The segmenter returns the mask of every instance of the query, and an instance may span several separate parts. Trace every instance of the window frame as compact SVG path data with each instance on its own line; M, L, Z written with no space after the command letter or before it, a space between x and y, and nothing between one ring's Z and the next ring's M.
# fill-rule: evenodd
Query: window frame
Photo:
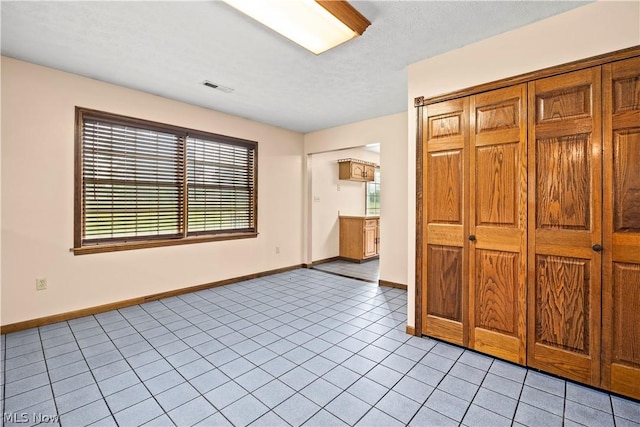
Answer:
M250 140L172 125L91 109L75 106L74 177L74 246L71 251L76 255L178 245L217 241L253 238L258 237L258 142ZM84 216L83 171L83 131L85 118L93 119L165 133L172 133L182 139L183 149L183 155L177 160L182 162L182 176L179 183L182 187L182 197L183 213L182 217L180 235L176 237L155 236L140 236L124 237L120 239L107 239L83 245L84 231ZM199 232L194 235L190 235L187 228L188 208L188 193L187 170L189 162L187 158L187 137L209 140L220 143L244 147L253 150L253 190L252 195L253 227L236 232L226 230L222 231L216 230Z
M376 166L374 172L374 181L369 181L365 182L365 215L370 216L380 216L380 167ZM377 213L369 213L370 208L369 191L370 186L374 186L378 195L378 204ZM375 179L377 175L378 180Z

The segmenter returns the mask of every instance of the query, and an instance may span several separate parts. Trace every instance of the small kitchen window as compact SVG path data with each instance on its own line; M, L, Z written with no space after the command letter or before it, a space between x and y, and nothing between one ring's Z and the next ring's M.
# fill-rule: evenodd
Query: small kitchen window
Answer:
M366 182L365 189L365 215L380 215L380 168L376 166L374 174L374 181Z

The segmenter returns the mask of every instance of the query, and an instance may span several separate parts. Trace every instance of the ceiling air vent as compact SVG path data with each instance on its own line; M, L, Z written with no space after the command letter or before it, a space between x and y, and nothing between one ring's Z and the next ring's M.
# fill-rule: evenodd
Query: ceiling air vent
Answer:
M205 86L218 90L219 90L225 93L230 93L234 91L234 89L232 88L221 85L205 80L202 84Z

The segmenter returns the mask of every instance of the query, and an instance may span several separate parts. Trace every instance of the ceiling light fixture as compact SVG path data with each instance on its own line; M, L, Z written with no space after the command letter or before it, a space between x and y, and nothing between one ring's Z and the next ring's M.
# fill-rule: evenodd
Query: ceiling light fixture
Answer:
M231 6L314 53L319 54L362 34L371 23L346 1L340 0L321 1L307 0L223 0Z

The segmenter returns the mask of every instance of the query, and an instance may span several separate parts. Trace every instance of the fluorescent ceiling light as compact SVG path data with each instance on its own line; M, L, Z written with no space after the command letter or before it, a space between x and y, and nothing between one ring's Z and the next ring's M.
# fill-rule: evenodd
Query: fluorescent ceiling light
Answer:
M228 4L240 11L316 54L321 53L362 34L371 23L347 2L339 0L324 1L304 0L223 0Z

